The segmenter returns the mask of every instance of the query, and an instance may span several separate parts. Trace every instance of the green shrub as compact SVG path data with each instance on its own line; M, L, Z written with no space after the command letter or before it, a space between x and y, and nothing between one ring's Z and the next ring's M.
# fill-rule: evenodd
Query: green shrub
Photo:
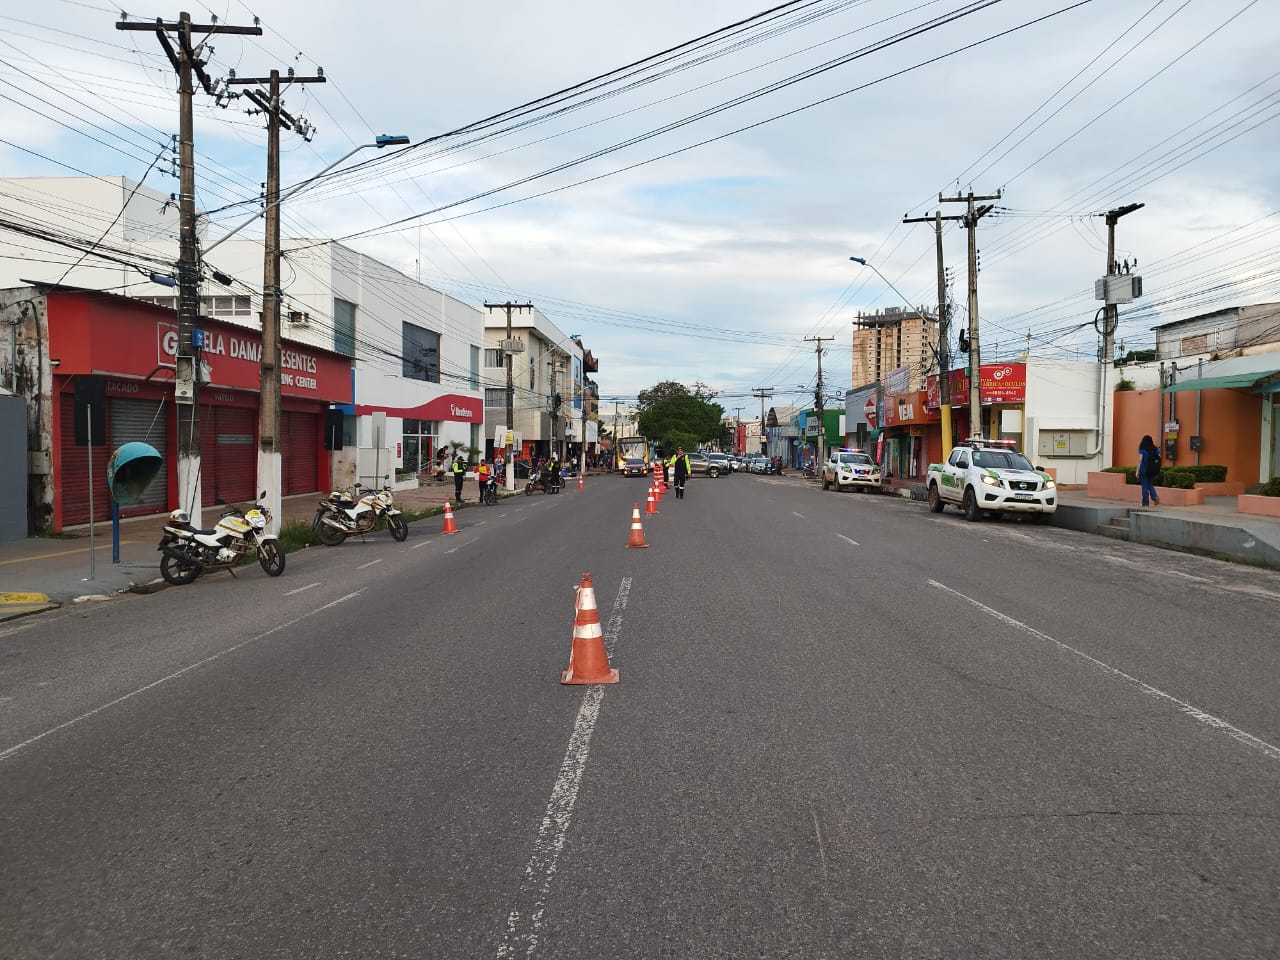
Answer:
M1184 489L1193 489L1197 481L1195 474L1191 469L1179 467L1170 467L1162 470L1153 484L1158 487Z
M1274 497L1280 497L1280 476L1271 478L1271 479L1259 487L1258 493L1263 496Z
M1188 464L1174 469L1189 471L1193 474L1197 483L1210 483L1225 482L1227 475L1227 467L1215 465L1192 465Z
M1126 473L1135 469L1131 467L1119 466L1113 466L1109 467L1105 467L1101 472L1118 473Z

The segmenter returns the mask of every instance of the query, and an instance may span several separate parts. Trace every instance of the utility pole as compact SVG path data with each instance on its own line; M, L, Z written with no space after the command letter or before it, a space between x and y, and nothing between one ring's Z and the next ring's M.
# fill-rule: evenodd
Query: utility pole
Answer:
M280 524L282 489L282 465L279 439L281 411L280 328L281 305L280 274L280 130L282 126L310 139L311 127L305 120L292 117L283 107L280 97L281 75L274 68L266 78L236 78L233 72L227 85L265 85L268 91L248 90L244 93L267 117L268 140L265 221L262 339L260 366L259 443L256 490L267 492L267 504L277 532ZM324 83L325 78L320 70L315 77L296 77L291 67L288 72L289 84Z
M1108 211L1105 215L1105 222L1108 230L1106 277L1120 273L1115 260L1115 230L1118 220L1124 216L1143 208L1145 203L1133 203ZM1102 359L1104 364L1110 366L1114 360L1114 336L1118 321L1118 304L1108 302L1104 304L1103 343Z
M764 443L765 435L765 399L773 397L774 387L758 387L752 389L752 394L760 399L761 403L760 435L762 444ZM765 451L762 449L761 454Z
M154 31L178 77L180 118L179 133L180 189L179 193L180 247L176 272L178 284L178 340L175 359L175 400L178 444L177 479L179 508L185 507L194 525L201 527L202 495L200 472L199 395L199 357L204 331L198 331L200 267L196 226L193 116L194 78L198 76L203 90L221 105L226 95L218 90L221 81L213 82L205 71L204 40L197 46L192 43L193 34L263 35L260 26L244 27L219 24L193 24L188 12L181 12L177 22L165 22L159 17L153 23L117 21L117 31Z
M996 195L976 196L971 191L965 195L953 197L939 197L939 202L967 202L967 212L962 221L968 233L969 382L969 426L971 435L984 436L984 428L981 404L981 386L977 283L978 268L977 261L976 230L979 220L995 208L992 204L974 205L979 201L1000 200L1003 192L999 190Z
M959 215L943 217L938 209L933 217L903 218L903 224L930 222L934 224L936 247L939 346L938 353L938 378L941 426L942 430L942 456L946 457L953 444L951 414L950 379L949 321L942 236L942 221L960 221L965 218Z
M825 442L824 393L821 358L823 350L822 345L823 341L834 341L835 337L818 337L804 337L805 342L815 342L817 358L817 383L815 391L815 404L817 412L818 426L818 433L815 442L815 456L814 460L815 470L823 457Z
M513 354L524 352L526 344L513 338L512 310L532 310L532 304L516 304L509 301L501 304L484 303L486 309L504 308L506 315L506 337L500 345L505 356L506 376L506 430L511 439L509 443L504 436L505 462L505 489L512 492L515 488L514 463L514 452L513 447L515 434L514 415Z
M734 444L734 451L735 455L741 455L744 451L740 442L739 432L741 428L741 412L744 407L735 407L735 421Z

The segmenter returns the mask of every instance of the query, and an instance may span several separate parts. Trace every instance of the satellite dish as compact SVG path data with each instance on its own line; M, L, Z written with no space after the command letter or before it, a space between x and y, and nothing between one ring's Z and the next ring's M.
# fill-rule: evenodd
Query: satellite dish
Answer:
M157 450L150 445L142 442L130 442L122 445L113 452L107 467L108 488L114 500L121 505L139 504L151 483L159 473L163 462Z

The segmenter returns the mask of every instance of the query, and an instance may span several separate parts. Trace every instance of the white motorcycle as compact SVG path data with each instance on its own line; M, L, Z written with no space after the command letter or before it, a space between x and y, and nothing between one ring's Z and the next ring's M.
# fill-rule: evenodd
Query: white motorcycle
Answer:
M202 530L195 528L184 511L175 510L171 512L157 549L163 553L160 565L161 574L168 583L175 585L190 584L205 570L223 568L230 570L244 557L256 555L264 571L270 576L279 576L285 569L285 554L275 535L267 532L271 515L268 508L260 503L246 511L236 506L226 510L212 529ZM266 498L265 490L259 498Z
M399 509L395 508L391 488L385 485L382 489L360 496L360 483L355 485L356 497L337 491L331 492L328 497L319 502L312 526L322 543L332 546L340 544L349 536L366 534L384 523L396 542L403 542L408 536L408 525Z

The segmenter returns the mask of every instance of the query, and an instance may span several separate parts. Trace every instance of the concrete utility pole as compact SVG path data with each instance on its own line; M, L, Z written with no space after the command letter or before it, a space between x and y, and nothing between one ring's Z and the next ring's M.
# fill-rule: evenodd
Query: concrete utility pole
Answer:
M824 389L821 359L823 350L822 345L823 341L834 341L835 337L819 337L804 337L805 342L815 342L817 358L817 383L815 391L815 406L817 411L818 427L818 433L815 442L815 469L823 458L825 441L824 398Z
M509 301L501 304L484 303L486 309L502 308L506 313L506 339L502 341L501 348L506 358L506 430L512 441L508 443L504 437L505 461L505 490L514 492L515 486L513 445L515 436L514 415L514 396L513 355L524 351L525 347L523 341L516 341L513 337L512 310L532 310L532 304L516 304Z
M1115 230L1118 220L1124 216L1143 208L1145 203L1133 203L1109 211L1104 215L1108 233L1107 246L1107 263L1104 277L1119 273L1115 259ZM1104 310L1102 362L1107 366L1113 365L1114 337L1118 321L1118 306L1113 303L1104 303Z
M741 455L744 451L740 442L741 416L742 407L735 407L734 451L735 455Z
M938 358L939 369L938 378L943 457L947 456L953 444L952 432L950 387L949 312L947 304L946 283L942 236L942 221L961 221L965 218L961 215L944 217L938 209L933 217L903 218L904 224L930 222L934 224L936 248L939 341Z
M977 283L978 268L977 263L976 230L979 220L994 209L994 204L974 205L977 201L1000 200L1003 192L999 190L996 195L976 196L971 191L965 195L953 197L939 197L939 202L967 202L967 212L962 221L968 233L969 378L969 423L971 435L984 436L984 428L981 404L981 386Z
M175 360L175 399L178 443L177 480L179 508L185 508L195 526L201 526L202 496L199 421L199 357L203 331L198 331L200 266L196 226L193 117L194 77L199 77L203 90L221 105L226 94L218 92L219 82L212 81L203 68L207 61L201 57L206 40L193 47L192 34L263 35L260 26L244 27L219 24L193 24L188 12L181 12L177 22L169 23L157 18L153 23L117 21L116 29L126 31L154 31L179 79L180 252L177 265L178 299L178 341ZM168 34L176 34L176 45Z
M774 387L758 387L752 389L752 394L760 399L761 403L760 436L763 445L765 437L765 399L773 397Z
M280 127L296 131L309 141L310 126L304 120L296 119L284 110L280 97L280 72L273 69L268 78L230 78L227 85L266 85L268 91L248 90L244 93L267 117L268 142L266 190L262 330L262 346L260 364L259 443L256 491L266 491L275 533L279 530L282 493L282 465L279 439L281 414L280 311ZM290 68L288 75L288 83L324 83L323 73L313 77L296 77Z

